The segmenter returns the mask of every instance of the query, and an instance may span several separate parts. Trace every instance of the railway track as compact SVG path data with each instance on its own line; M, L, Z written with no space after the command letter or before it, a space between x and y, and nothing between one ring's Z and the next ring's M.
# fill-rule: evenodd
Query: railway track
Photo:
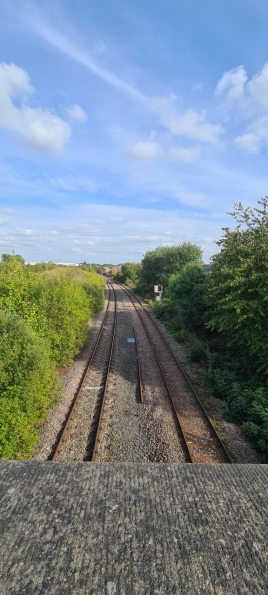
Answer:
M108 284L109 296L104 319L91 357L69 412L57 444L50 458L54 461L59 460L89 460L94 461L99 448L101 448L99 437L101 432L103 415L111 409L111 403L106 403L106 396L112 361L117 319L117 310L116 293L112 285Z
M125 364L123 375L129 378L128 365L132 365L132 380L127 380L127 386L137 387L135 411L132 415L139 416L144 411L145 417L151 416L151 408L146 408L146 382L144 387L142 380L142 371L146 377L144 365L144 341L150 344L150 357L154 356L161 374L158 380L159 386L157 390L163 393L163 408L168 408L173 417L174 431L184 446L180 447L186 461L193 463L231 463L231 459L187 376L177 360L165 338L159 330L153 319L137 297L129 290L119 284L107 284L109 297L105 315L96 344L74 400L59 440L50 459L54 460L96 461L117 460L110 451L112 440L120 441L122 433L120 423L124 423L124 409L122 418L115 420L114 415L115 408L119 413L121 400L118 382L122 383L122 372L114 374L108 391L109 377L115 359L118 368L118 357L124 357ZM114 352L117 323L117 290L126 297L121 299L121 319L117 334L116 348ZM120 338L123 311L128 312L133 321L133 327L125 326ZM120 343L126 332L128 337L131 328L133 339L127 339L136 345L125 347ZM169 430L167 426L165 441L168 445ZM137 402L147 409L137 410ZM168 394L172 408L168 406L167 394ZM127 400L130 404L132 398L129 393ZM139 353L139 343L141 339L142 347ZM136 350L136 371L134 375L135 359ZM128 416L131 410L125 410ZM131 450L127 449L132 457ZM150 423L151 428L155 422Z
M137 297L123 286L119 284L119 287L124 291L131 301L140 319L152 347L160 369L164 383L171 401L183 438L188 455L190 463L232 463L231 458L212 423L208 415L188 377L173 353L166 340L147 311Z

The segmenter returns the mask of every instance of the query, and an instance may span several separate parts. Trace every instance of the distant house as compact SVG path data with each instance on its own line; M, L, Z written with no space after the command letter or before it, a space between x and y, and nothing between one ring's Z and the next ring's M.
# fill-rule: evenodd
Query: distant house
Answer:
M210 264L203 264L203 269L206 271L211 270L212 266L211 262Z
M111 272L112 275L116 275L117 273L121 272L122 267L123 266L120 265L112 267Z
M100 268L100 273L104 275L109 275L112 269L110 268L112 267L102 266Z

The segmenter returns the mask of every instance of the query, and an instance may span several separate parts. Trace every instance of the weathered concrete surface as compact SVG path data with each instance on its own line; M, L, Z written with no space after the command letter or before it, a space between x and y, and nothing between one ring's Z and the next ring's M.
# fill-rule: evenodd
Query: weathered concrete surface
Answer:
M0 595L158 595L162 594L191 595L247 595L267 594L267 491L268 465L199 465L62 463L5 461L0 462L1 551Z

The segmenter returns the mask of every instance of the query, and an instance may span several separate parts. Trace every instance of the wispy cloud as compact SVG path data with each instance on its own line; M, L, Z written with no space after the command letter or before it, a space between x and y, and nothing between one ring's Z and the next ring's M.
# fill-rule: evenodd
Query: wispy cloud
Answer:
M72 254L77 254L76 260L82 261L89 256L91 263L95 253L95 261L106 262L111 260L115 263L134 259L139 260L145 252L161 245L169 245L176 244L184 240L196 243L205 249L205 258L207 262L211 254L217 251L213 240L219 238L222 221L216 220L211 215L200 217L198 212L191 217L181 210L174 210L170 212L139 209L138 208L91 204L67 207L64 212L64 222L61 221L62 213L58 218L35 214L29 210L27 216L27 225L8 229L3 226L0 238L0 245L3 252L14 250L19 253L27 260L44 260L46 254L48 259L63 262L72 262L74 258ZM94 225L93 221L98 221L100 225ZM118 224L120 224L120 235L118 231Z
M98 64L95 58L96 52L90 52L87 48L80 46L61 31L52 26L41 11L38 10L35 5L31 4L31 10L28 9L24 16L24 20L29 28L42 39L79 64L85 67L104 82L135 100L141 102L146 108L157 114L160 119L159 123L169 131L172 135L184 137L204 143L215 143L219 135L223 133L223 128L221 124L214 124L207 122L205 112L200 112L190 109L183 112L176 109L176 96L165 97L161 98L147 95L142 92L115 74L110 70ZM152 148L138 147L136 151L143 151L144 157L152 151Z
M240 107L245 108L249 111L253 112L264 111L268 110L268 63L265 63L260 71L254 75L250 79L243 65L237 67L225 72L219 81L216 88L216 94L224 97L227 102L232 103L238 103Z
M189 108L184 114L180 115L175 113L171 114L163 115L161 119L162 124L165 125L174 136L180 136L192 139L201 142L210 143L214 144L218 140L218 136L224 132L223 128L221 124L212 124L206 121L206 116L205 112L200 113Z
M228 71L223 74L216 87L216 95L224 95L228 102L239 101L243 100L245 91L245 85L247 81L247 74L243 66L241 65Z
M71 120L77 120L81 122L85 122L87 120L87 116L85 111L79 105L75 104L66 109L66 111Z
M76 43L69 39L61 32L49 24L42 13L38 10L34 4L30 3L31 9L24 13L24 19L28 27L34 32L47 42L76 62L85 67L108 84L133 97L141 101L146 101L146 97L132 86L98 64L86 49L78 47Z
M255 120L251 121L242 134L237 136L235 141L239 147L251 153L259 153L262 147L268 145L268 63L265 63L260 71L249 79L248 75L243 65L241 65L224 73L217 85L216 90L216 94L222 96L228 107L243 109L244 117L251 118L264 112L266 113Z
M268 145L268 114L260 117L255 121L250 124L243 135L239 136L235 139L238 145L242 148L252 153L259 153L262 145Z
M159 143L155 143L150 141L144 142L140 141L128 149L128 155L133 158L138 159L149 161L153 161L157 159L164 161L168 161L173 162L179 161L187 163L190 163L198 159L200 155L200 151L199 147L195 146L191 147L173 147L166 151L162 149Z
M128 155L135 158L149 160L155 160L156 158L161 156L161 148L159 144L158 143L148 142L144 142L140 141L128 149Z

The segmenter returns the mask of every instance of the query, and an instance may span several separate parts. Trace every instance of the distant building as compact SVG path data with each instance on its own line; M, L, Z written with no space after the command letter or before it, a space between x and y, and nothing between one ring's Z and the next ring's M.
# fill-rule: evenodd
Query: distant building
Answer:
M111 272L112 275L116 275L117 273L121 272L122 267L123 266L120 265L112 267Z
M100 273L104 274L105 275L109 275L112 270L111 267L104 266L100 266Z

